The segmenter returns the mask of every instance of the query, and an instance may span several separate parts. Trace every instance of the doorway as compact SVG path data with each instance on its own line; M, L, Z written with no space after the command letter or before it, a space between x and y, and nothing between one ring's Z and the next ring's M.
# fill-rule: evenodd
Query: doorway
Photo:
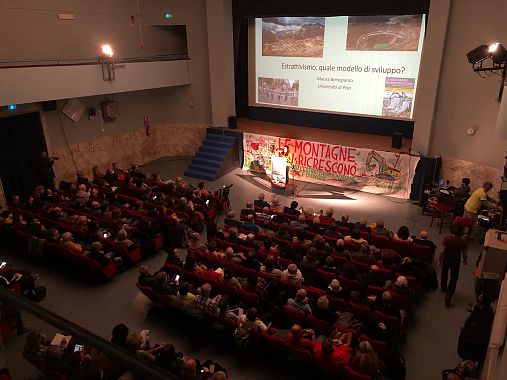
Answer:
M38 181L37 163L41 152L47 150L44 134L40 117L38 112L23 114L0 118L0 177L2 181L6 197L9 202L11 196L16 194L25 197L33 193L35 187Z

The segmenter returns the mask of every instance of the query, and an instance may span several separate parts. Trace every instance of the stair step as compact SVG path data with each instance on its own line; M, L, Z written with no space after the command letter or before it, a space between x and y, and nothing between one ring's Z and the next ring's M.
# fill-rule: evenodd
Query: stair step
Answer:
M235 138L233 137L222 135L217 134L213 133L208 133L206 136L206 140L218 141L222 142L226 142L231 144L235 142Z
M220 155L224 158L227 154L229 150L230 149L226 149L218 147L213 147L202 145L199 150L199 152L215 154L216 155Z
M206 165L199 164L195 164L192 162L187 169L197 171L201 171L205 173L215 174L218 172L219 168Z
M231 149L232 145L230 144L216 141L212 141L206 140L202 143L201 147L203 147L215 149L221 149L219 150L224 151L228 152Z
M224 155L210 153L208 152L204 152L198 151L194 157L196 158L210 160L217 160L223 161L224 157Z
M184 174L185 176L195 178L202 179L210 181L212 181L216 178L212 175L199 172L188 169L184 172Z
M221 165L223 160L213 160L202 158L195 156L192 160L191 164L204 165L211 166L219 168Z

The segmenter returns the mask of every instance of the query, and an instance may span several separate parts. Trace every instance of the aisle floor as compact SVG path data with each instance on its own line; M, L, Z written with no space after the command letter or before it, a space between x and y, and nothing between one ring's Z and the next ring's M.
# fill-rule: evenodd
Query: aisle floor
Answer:
M232 379L236 380L259 379L297 379L306 377L288 362L278 362L264 355L262 362L258 363L258 356L250 356L208 339L202 340L180 329L166 318L164 311L153 307L149 300L136 289L135 285L138 274L135 267L103 285L92 285L74 277L70 270L52 267L40 261L35 261L20 254L4 253L5 260L42 274L40 283L48 287L48 295L41 305L105 338L109 338L112 327L121 321L133 330L150 329L153 343L164 341L173 343L178 350L203 360L212 358L227 368ZM452 307L448 309L444 306L444 294L438 291L428 293L418 304L409 316L408 339L401 349L407 363L407 380L426 380L439 379L441 369L455 366L459 359L456 353L457 340L460 329L468 315L465 307L474 300L472 269L480 250L478 243L471 242L468 266L462 268ZM430 217L421 215L420 208L407 201L354 191L308 185L301 192L297 200L300 204L318 209L334 208L336 217L347 212L353 221L365 216L370 221L374 221L381 216L387 228L395 230L401 225L407 225L413 235L423 228L429 228ZM207 185L211 191L223 185L235 184L231 190L231 203L234 210L240 210L246 200L256 199L260 189L239 176L248 174L238 169ZM25 337L14 337L7 345L7 360L16 380L38 379L42 375L20 356ZM159 172L164 179L182 174L189 161L167 159L156 162L143 168L146 172ZM165 254L160 254L144 262L153 270L160 268L165 260ZM430 238L439 245L448 228L440 236L435 225L430 231ZM26 316L27 325L47 330L45 325ZM293 200L281 197L282 204L288 204ZM199 180L188 178L188 182L196 184Z

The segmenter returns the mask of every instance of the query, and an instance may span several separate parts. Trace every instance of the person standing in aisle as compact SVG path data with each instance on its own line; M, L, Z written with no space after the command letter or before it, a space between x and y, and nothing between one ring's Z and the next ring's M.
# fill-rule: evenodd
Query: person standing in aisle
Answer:
M439 265L441 268L441 290L446 293L445 304L448 308L450 306L452 298L455 292L460 270L461 258L463 259L463 264L467 266L467 254L466 250L467 246L467 242L463 235L463 227L459 225L453 225L451 229L451 235L445 237L442 243L444 248L439 257ZM448 282L449 271L450 273L450 278Z

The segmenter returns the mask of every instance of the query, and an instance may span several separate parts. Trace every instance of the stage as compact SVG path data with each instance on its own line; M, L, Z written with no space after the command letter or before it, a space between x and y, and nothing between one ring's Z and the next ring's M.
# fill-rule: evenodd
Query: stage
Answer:
M243 132L274 136L319 142L324 142L329 144L371 149L389 152L404 153L408 153L410 149L412 140L404 137L401 149L396 149L391 147L391 137L359 133L355 133L323 129L306 127L297 125L283 124L259 121L245 118L238 118L237 123L238 131Z

